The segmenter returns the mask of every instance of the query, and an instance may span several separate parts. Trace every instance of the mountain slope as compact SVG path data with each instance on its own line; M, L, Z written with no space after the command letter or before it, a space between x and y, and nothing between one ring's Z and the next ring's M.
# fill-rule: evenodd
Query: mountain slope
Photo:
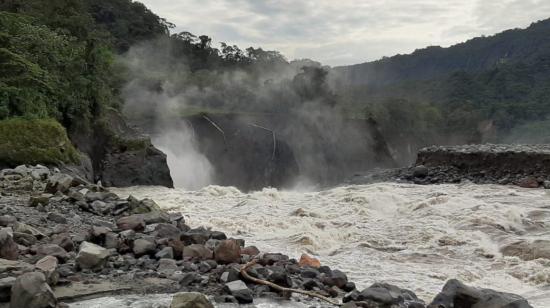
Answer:
M480 37L446 48L435 46L417 50L413 53L408 55L399 55L372 62L348 66L337 67L333 69L349 84L360 85L387 85L410 80L427 80L447 75L455 71L480 72L507 63L524 62L529 63L536 60L540 56L546 54L550 51L550 19L533 23L529 28L508 30L490 37Z

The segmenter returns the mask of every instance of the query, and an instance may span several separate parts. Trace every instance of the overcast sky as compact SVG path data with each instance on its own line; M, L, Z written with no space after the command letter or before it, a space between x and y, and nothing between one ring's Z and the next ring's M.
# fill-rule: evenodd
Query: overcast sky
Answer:
M534 21L550 18L550 0L277 0L140 0L158 15L177 25L176 31L188 31L198 35L205 34L213 38L213 43L224 42L236 44L243 48L251 46L280 51L290 60L300 58L310 58L329 65L355 64L401 53L410 53L416 49L432 45L448 46L476 36L493 34L510 28L525 27Z

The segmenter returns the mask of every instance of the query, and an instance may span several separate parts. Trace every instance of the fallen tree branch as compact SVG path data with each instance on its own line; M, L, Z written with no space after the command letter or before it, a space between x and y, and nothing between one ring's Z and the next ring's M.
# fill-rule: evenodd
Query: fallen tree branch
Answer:
M257 259L253 259L253 260L244 265L240 270L241 275L246 279L257 284L265 285L270 287L281 292L296 293L308 296L317 298L336 306L343 306L340 303L317 293L303 290L283 287L268 281L252 277L247 272L248 269L257 263Z

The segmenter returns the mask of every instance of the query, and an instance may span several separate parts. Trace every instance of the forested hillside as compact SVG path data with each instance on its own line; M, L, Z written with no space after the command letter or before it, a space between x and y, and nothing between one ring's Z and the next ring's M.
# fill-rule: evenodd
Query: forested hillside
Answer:
M374 62L345 67L334 68L333 75L341 103L351 116L373 116L381 126L384 134L389 141L400 161L409 161L419 147L435 144L452 144L494 142L549 143L550 111L550 19L535 23L526 29L509 30L491 37L480 37L449 48L432 47L420 50L408 55L401 55Z

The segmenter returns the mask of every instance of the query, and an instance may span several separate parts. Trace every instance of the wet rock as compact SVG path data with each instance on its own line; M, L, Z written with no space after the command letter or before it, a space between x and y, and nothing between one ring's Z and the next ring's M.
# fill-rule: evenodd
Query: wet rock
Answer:
M228 283L224 286L225 291L235 297L239 303L240 304L249 304L253 302L253 292L247 287L245 283L240 280L236 280Z
M443 288L442 292L438 294L432 302L428 306L428 308L454 308L467 307L478 308L505 308L509 307L520 308L533 308L527 301L527 300L518 295L500 292L488 289L478 289L464 285L464 284L457 280L453 279L448 281Z
M210 239L218 240L222 241L227 239L227 237L225 233L218 231L211 231L210 234Z
M304 267L309 266L307 267L319 268L321 265L320 261L318 259L311 257L310 256L306 254L302 254L299 261L299 266Z
M214 252L215 260L222 264L239 263L241 254L241 248L235 240L224 240L215 248Z
M241 249L241 254L252 256L256 256L260 254L260 250L255 246L249 246Z
M420 305L424 308L424 303L420 300L417 297L413 292L405 289L402 289L396 286L385 283L376 283L359 293L357 300L372 303L375 308L374 304L382 306L384 305L389 306L393 305L397 307L414 307Z
M526 178L522 178L517 184L519 186L525 188L537 188L539 187L539 183L536 178L530 177L524 177Z
M501 253L506 256L516 256L526 261L534 260L540 258L550 259L550 240L536 240L532 241L526 240L522 240L509 244L501 248Z
M154 231L157 237L160 238L179 238L180 234L180 230L175 226L171 224L162 223L158 223L155 227Z
M155 256L158 259L174 259L174 252L172 247L165 247L156 253Z
M550 180L545 180L543 183L543 187L546 189L550 189Z
M292 280L285 271L278 271L278 272L274 272L270 274L267 278L267 280L271 282L284 287L291 288L292 286Z
M239 274L240 276L239 270L233 267L230 267L229 269L222 273L221 277L220 275L220 280L222 283L226 283L234 281L239 280Z
M11 260L17 260L19 256L19 249L17 244L13 238L13 232L11 228L2 228L0 231L0 258Z
M140 231L145 229L146 224L142 216L140 215L130 215L132 216L123 217L119 219L118 219L116 223L118 228L122 230L129 230Z
M68 255L67 251L58 245L54 244L43 244L45 245L41 245L36 248L36 254L40 256L53 256L55 257L62 262L63 262L68 259Z
M70 187L72 187L74 179L72 176L62 173L57 173L51 176L50 175L48 182L47 182L45 191L49 193L55 194L58 191L63 193L64 192L68 191Z
M429 170L426 166L422 165L418 165L413 168L413 176L417 178L424 178L428 176L429 174Z
M204 260L213 258L213 252L205 247L204 245L194 244L190 245L183 248L183 251L182 256L185 257L194 258Z
M0 303L3 302L8 302L10 301L11 293L11 289L17 279L14 277L7 277L5 278L0 279Z
M314 268L306 268L302 270L300 276L304 278L316 278L320 275L319 271Z
M46 282L46 278L43 273L36 272L32 272L21 275L17 278L12 288L10 308L20 308L24 307L35 308L53 308L57 306L57 300L53 292L50 287Z
M209 240L210 236L210 235L207 230L197 229L195 230L191 230L187 232L182 233L180 239L186 244L184 245L198 244L203 245Z
M56 223L62 224L66 224L67 223L67 219L63 216L57 213L52 212L48 214L47 219Z
M280 253L267 253L263 255L263 256L260 260L260 264L264 265L264 266L268 265L272 265L276 263L277 262L281 262L288 261L289 259L289 257Z
M333 270L332 272L325 277L324 276L323 283L324 283L329 286L335 286L341 289L345 286L348 281L347 276L342 272L338 270Z
M156 250L156 244L154 239L149 237L146 237L135 240L133 243L133 251L136 256L141 256L154 253Z
M187 292L183 293L178 293L173 296L172 301L169 308L215 308L212 304L206 297L206 296L200 293L192 292Z
M104 266L106 261L109 256L109 251L102 247L92 243L88 242L83 242L80 246L78 254L76 258L76 263L80 269L98 269Z

